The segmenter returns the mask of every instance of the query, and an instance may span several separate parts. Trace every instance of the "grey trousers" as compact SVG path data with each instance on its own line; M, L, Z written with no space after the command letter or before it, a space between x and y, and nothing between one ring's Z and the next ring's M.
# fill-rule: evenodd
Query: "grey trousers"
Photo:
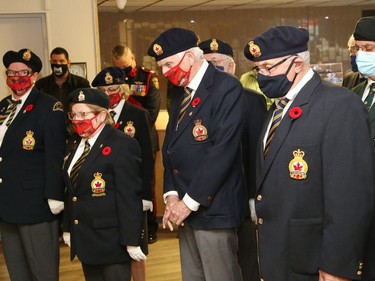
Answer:
M181 261L182 281L242 281L241 271L237 260L238 242L236 228L224 229L202 230L192 229L186 221L183 226L179 228L179 240Z
M54 221L28 225L22 225L12 224L0 221L0 227L3 243L3 254L11 281L57 281L59 278L59 220Z

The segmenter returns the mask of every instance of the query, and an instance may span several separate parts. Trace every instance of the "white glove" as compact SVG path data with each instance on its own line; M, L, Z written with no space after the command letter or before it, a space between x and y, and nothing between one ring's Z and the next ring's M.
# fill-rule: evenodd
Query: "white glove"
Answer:
M152 213L153 209L153 205L152 201L146 200L142 200L143 207L143 211L148 211L149 209Z
M127 246L127 251L132 259L137 261L146 260L146 257L142 251L140 247L141 246Z
M52 199L48 199L48 201L49 207L52 213L52 214L56 215L60 213L64 208L64 203L65 202Z
M255 222L257 221L257 217L255 209L255 199L251 198L249 201L250 215L252 221Z
M63 237L64 243L70 247L71 245L71 243L70 232L63 232Z

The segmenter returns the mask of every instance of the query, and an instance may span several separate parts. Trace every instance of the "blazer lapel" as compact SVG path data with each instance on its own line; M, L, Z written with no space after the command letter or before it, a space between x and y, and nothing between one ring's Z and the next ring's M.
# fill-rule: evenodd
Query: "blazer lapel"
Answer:
M292 127L293 123L295 119L290 118L288 113L291 108L296 107L300 107L303 112L303 107L308 105L309 101L317 86L321 83L321 79L317 73L314 73L314 75L311 79L300 91L293 102L290 106L287 112L285 112L284 116L280 124L275 133L275 135L270 145L267 155L264 159L264 163L260 160L263 165L260 165L261 169L257 183L257 189L259 189L262 183L280 150ZM265 134L264 130L265 131L272 115L270 113L271 117L269 116L262 133L263 138ZM263 144L258 147L262 147L262 155L263 153ZM258 156L258 162L260 157L264 157L259 155ZM272 108L273 110L275 106L273 104ZM263 139L260 140L263 142Z
M101 154L104 147L105 147L104 143L113 128L110 127L112 126L107 124L103 129L94 144L91 148L89 153L82 165L80 169L85 170L86 168L91 166L95 161L97 157ZM78 187L84 176L79 174L81 173L78 173L76 186L77 185Z
M208 90L211 85L212 85L213 81L213 76L215 68L210 64L205 73L189 105L183 118L178 126L177 130L175 130L171 144L175 142L179 137L187 128L190 123L195 120L195 117L203 106L205 102L210 94ZM177 120L178 118L178 114L179 108L177 114L173 120ZM174 128L176 129L177 125L177 121ZM182 96L180 102L180 104L182 100Z

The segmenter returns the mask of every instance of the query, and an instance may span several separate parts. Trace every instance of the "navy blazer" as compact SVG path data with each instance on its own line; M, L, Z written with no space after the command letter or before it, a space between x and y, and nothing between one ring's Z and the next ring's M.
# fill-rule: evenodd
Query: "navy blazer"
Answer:
M246 114L245 119L244 132L242 140L242 147L245 176L246 178L246 183L248 194L248 199L255 198L256 188L256 155L259 138L263 125L265 119L267 115L267 106L266 101L263 95L253 90L244 88L244 94L246 98ZM246 214L250 215L250 211Z
M194 229L206 229L229 228L239 226L244 216L247 203L247 195L244 177L240 143L243 132L243 126L245 99L240 82L235 77L220 71L210 64L207 69L184 116L177 129L177 120L183 95L183 88L174 87L171 97L170 118L167 126L165 139L163 147L164 181L164 193L171 191L177 191L181 199L187 192L190 197L201 204L198 210L190 214L187 220ZM195 137L194 133L204 133L205 129L208 134Z
M82 165L79 171L74 189L67 171L80 141L80 138L74 135L68 144L69 149L63 169L67 192L65 203L63 230L71 233L71 260L77 255L80 261L87 264L108 264L128 262L130 258L126 249L127 245L136 246L140 245L143 216L141 196L142 191L140 173L141 152L138 142L134 139L125 135L110 125L105 125Z
M40 92L34 88L30 93L19 112L6 131L0 150L0 219L8 223L23 224L33 224L50 221L58 218L50 212L47 199L53 199L63 201L64 195L64 186L61 169L63 162L66 140L65 117L61 103L54 98ZM8 105L7 99L11 99L11 95L0 101L0 114L4 114Z
M257 184L256 211L258 219L260 274L265 281L282 281L299 280L314 281L318 280L318 270L321 269L331 274L352 279L360 279L361 264L364 260L364 250L374 206L374 162L367 111L361 101L352 91L321 80L316 72L313 77L300 91L284 116L271 143L267 156L263 156L263 142L259 142L257 161ZM293 172L299 171L300 166L307 168L307 177L303 179L292 179ZM265 135L267 126L270 121L275 105L273 105L261 134L261 140ZM300 114L292 114L294 108L300 109ZM299 150L304 153L301 159L301 154L293 154ZM298 161L304 165L298 165L294 160Z
M150 129L149 114L147 110L138 106L125 102L117 122L116 121L115 127L126 134L135 138L139 142L142 152L141 174L142 182L142 198L146 200L153 201L154 179L154 158L151 135ZM128 122L133 122L130 128L128 132L127 128Z

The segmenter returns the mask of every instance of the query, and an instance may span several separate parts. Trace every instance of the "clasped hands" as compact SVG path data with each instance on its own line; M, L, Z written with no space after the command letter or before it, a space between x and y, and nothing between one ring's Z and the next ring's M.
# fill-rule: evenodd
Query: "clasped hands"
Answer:
M183 225L184 220L189 216L192 211L186 206L186 204L175 195L169 195L166 199L166 205L165 212L163 218L163 226L164 230L167 226L172 232L174 228L173 225L174 225L178 226Z

